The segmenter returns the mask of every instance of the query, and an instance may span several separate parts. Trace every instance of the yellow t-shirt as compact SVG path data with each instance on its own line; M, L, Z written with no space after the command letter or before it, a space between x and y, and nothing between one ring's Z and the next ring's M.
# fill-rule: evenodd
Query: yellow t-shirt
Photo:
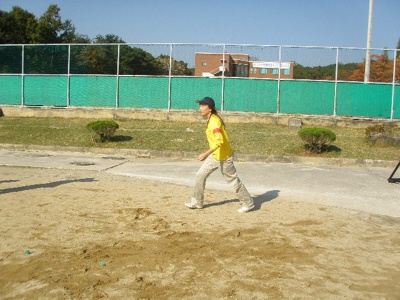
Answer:
M233 151L231 147L230 140L228 135L225 129L225 127L221 119L216 115L212 114L208 120L207 124L206 133L207 138L210 148L216 150L212 154L215 159L219 161L225 160L232 155Z

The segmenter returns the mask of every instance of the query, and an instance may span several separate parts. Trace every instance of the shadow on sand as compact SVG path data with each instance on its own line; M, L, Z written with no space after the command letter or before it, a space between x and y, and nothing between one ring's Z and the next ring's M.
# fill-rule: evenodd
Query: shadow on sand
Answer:
M20 187L10 188L0 190L0 195L3 194L18 192L36 189L43 188L54 188L61 185L66 184L68 184L74 182L92 182L97 181L93 178L81 178L83 179L65 180L58 181L42 184L38 184L23 186Z
M263 194L256 196L253 197L255 208L252 210L259 210L263 204L273 200L277 198L279 195L280 190L270 190L272 191L268 191ZM236 198L234 199L224 200L222 201L203 205L204 208L208 208L214 206L218 206L227 204L229 203L238 202L240 201Z

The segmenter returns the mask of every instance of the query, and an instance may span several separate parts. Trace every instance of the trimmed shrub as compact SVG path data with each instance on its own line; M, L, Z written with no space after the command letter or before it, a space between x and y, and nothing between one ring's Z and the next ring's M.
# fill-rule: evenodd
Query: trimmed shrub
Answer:
M329 144L336 140L336 136L331 130L324 128L313 127L309 128L304 128L298 131L298 134L302 140L306 143L304 146L312 152L316 152L319 153L326 149Z
M387 124L375 124L377 125L372 125L367 127L365 131L366 137L369 138L370 136L375 134L378 133L392 134L393 130L392 126L391 126Z
M371 143L372 145L383 146L396 146L400 145L400 137L399 135L395 135L395 129L393 125L391 124L375 124L377 125L372 125L366 128L365 132L367 141Z
M111 120L98 120L100 121L95 121L90 123L86 126L91 132L92 130L92 141L95 142L104 142L110 139L114 134L119 127L119 126L115 121Z

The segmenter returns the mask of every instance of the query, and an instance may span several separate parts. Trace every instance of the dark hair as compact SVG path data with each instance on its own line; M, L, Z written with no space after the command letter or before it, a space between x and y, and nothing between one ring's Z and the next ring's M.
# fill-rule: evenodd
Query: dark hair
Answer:
M213 114L217 116L220 120L223 126L225 127L225 124L223 120L218 113L215 107L211 106L208 107L211 109L211 114Z

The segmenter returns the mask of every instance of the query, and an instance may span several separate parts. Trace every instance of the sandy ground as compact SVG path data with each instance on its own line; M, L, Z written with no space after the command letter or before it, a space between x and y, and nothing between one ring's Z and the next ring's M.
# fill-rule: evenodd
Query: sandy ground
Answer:
M255 198L258 209L247 214L236 214L239 204L233 193L208 189L206 194L207 204L203 210L189 210L183 204L191 195L191 187L113 175L104 172L10 167L0 167L0 299L95 299L99 298L118 299L400 299L400 219L308 203L280 196L273 190Z

